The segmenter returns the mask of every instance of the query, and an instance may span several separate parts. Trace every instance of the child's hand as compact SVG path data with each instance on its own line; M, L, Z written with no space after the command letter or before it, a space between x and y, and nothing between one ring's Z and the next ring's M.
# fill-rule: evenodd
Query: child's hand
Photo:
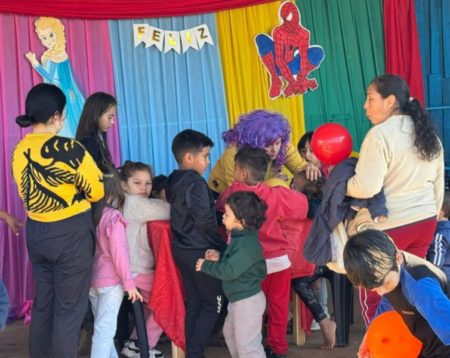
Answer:
M312 181L317 180L320 176L321 178L322 174L319 168L312 164L307 164L304 168L304 169L306 173L306 177L307 179Z
M360 345L357 355L358 358L371 358L371 355L367 347L366 336L367 335L365 335Z
M216 250L210 249L208 249L205 253L205 259L211 261L219 261L220 257L220 252Z
M143 302L143 298L138 289L136 288L130 289L132 290L127 291L128 297L129 300L133 303L137 301L138 300L142 302Z
M206 259L199 258L196 263L196 271L201 271L201 269L202 265L205 260Z
M5 214L4 221L11 229L14 233L15 235L19 235L19 229L25 225L19 221L14 217L6 213Z

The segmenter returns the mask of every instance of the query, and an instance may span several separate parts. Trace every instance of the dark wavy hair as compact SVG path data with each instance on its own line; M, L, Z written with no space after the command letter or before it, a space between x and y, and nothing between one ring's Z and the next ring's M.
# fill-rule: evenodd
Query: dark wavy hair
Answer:
M165 190L167 181L167 176L163 175L157 175L159 176L155 176L152 180L152 190L150 194L150 198L159 198L162 191Z
M369 289L373 289L382 286L386 275L391 271L399 271L396 259L398 250L393 241L382 231L370 229L357 234L349 238L344 248L343 257L344 265L348 278L354 286Z
M52 116L56 114L63 114L66 103L66 98L61 89L54 85L45 83L42 83L35 86L28 92L25 103L25 114L16 117L16 123L21 127L28 127L31 125L41 123L47 123Z
M244 191L237 191L230 195L225 203L229 205L235 216L244 227L245 228L251 230L258 230L263 224L266 219L265 213L267 209L267 204L257 196L254 192Z
M287 148L290 138L291 129L289 124L285 117L279 113L262 110L257 110L252 112L241 115L238 122L230 129L222 134L223 139L227 145L235 144L238 149L245 146L256 148L264 149L274 143L281 138L281 146L280 151L274 161L276 169L279 170L286 161L286 154Z
M296 190L305 194L308 200L322 199L322 195L326 181L326 180L323 176L316 178L318 179L310 180L306 177L306 171L298 171L294 176L292 180L292 187Z
M413 120L415 131L415 139L414 143L420 159L431 161L439 155L442 149L437 133L436 129L431 119L416 99L410 97L410 90L405 80L397 75L386 74L377 77L371 81L370 85L373 85L382 98L386 98L392 94L396 99L398 109L401 114L409 115Z

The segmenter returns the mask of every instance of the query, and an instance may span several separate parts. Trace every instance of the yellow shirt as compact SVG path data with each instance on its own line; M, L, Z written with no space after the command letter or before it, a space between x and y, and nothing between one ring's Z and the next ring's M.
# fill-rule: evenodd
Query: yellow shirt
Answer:
M220 193L230 186L233 181L234 173L234 158L237 152L235 144L227 147L221 156L217 161L210 174L208 181L208 185L211 190ZM287 147L286 156L286 161L284 165L291 173L295 173L307 164L301 157L295 147L290 142ZM277 173L271 160L269 164L268 173L266 179L273 178Z
M91 203L99 200L104 196L103 178L101 172L90 155L80 143L72 139L57 136L53 134L43 133L30 133L19 142L12 155L12 173L17 184L19 193L29 217L34 220L44 222L60 221L86 211L91 207Z

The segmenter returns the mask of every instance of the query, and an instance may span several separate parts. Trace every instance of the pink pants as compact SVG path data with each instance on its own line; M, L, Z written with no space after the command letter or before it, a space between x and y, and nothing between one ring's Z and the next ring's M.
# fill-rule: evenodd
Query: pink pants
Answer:
M428 219L383 231L392 238L398 249L408 252L420 257L424 258L431 243L433 238L437 223L436 219L435 217ZM367 327L373 318L380 302L382 298L375 292L359 288L359 294L363 318Z
M146 318L146 327L148 338L148 343L150 347L155 347L163 331L162 329L154 319L152 312L148 309L147 304L153 284L154 272L148 273L138 274L134 279L136 286L139 290L143 297L145 303L143 304L144 314ZM136 329L134 329L132 333L130 338L137 339Z

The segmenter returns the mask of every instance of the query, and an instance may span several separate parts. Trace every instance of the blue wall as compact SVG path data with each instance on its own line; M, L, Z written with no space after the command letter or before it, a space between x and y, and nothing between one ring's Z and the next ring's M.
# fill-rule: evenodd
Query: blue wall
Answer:
M415 0L416 12L419 34L424 80L426 102L426 106L436 123L439 133L444 144L447 174L450 177L450 0Z

